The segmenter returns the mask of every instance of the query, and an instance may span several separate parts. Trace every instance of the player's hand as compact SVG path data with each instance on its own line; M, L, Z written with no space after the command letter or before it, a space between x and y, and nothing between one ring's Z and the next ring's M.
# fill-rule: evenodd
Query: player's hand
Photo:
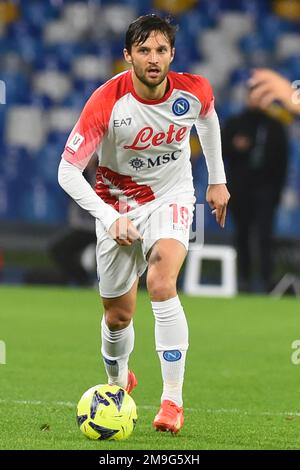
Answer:
M253 72L251 77L248 82L250 89L249 99L252 105L265 109L274 101L277 100L289 109L292 105L292 97L294 90L291 83L284 77L269 69L255 69Z
M108 232L117 243L122 246L131 246L134 241L138 240L142 240L142 236L134 225L129 218L125 217L121 217L115 221L111 226Z
M209 205L213 209L211 213L216 215L216 220L224 229L228 202L230 198L230 195L225 184L212 184L208 186L206 195L206 199Z

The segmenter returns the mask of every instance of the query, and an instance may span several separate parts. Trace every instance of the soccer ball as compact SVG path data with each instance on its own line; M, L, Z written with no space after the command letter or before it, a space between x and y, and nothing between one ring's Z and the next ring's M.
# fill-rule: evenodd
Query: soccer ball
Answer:
M129 394L122 388L115 385L101 384L88 389L82 396L77 405L77 419L78 425L83 434L90 439L99 440L120 440L127 439L131 434L135 426L137 419L137 414L135 402Z

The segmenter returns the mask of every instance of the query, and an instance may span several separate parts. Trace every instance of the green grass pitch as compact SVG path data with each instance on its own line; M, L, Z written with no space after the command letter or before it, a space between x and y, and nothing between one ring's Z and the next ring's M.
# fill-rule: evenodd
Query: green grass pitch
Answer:
M75 421L76 403L86 389L98 383L106 382L100 354L100 320L102 309L97 292L90 290L0 287L0 339L6 344L6 364L0 366L0 449L95 449L99 450L142 449L300 449L300 408L299 393L300 365L292 365L292 341L300 338L300 302L293 298L279 300L262 297L240 297L233 299L212 299L181 297L187 315L190 328L190 347L187 358L184 393L185 405L185 426L177 436L153 431L152 421L160 403L161 383L159 363L154 347L154 322L147 294L140 291L135 319L136 344L130 365L136 372L139 384L133 395L138 408L138 424L130 439L122 442L89 441L80 432Z

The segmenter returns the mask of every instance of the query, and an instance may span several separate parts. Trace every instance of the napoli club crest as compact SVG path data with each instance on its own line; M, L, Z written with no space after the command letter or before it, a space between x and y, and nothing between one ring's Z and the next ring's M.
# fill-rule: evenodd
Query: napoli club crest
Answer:
M177 116L181 116L187 113L190 107L190 105L187 99L183 98L177 98L173 104L172 109L173 113Z

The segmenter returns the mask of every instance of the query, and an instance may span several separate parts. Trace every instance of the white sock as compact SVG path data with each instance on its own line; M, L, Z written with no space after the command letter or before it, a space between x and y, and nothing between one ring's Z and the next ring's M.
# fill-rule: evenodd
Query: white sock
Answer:
M151 302L153 311L155 316L155 333L156 349L160 358L163 383L163 392L161 397L161 401L166 400L171 400L181 407L183 402L182 397L182 391L184 375L186 352L188 348L188 328L186 318L178 296L161 302Z
M115 384L126 389L128 378L128 364L129 356L133 349L134 345L134 337L133 320L126 328L112 332L108 327L103 316L101 327L102 345L101 350L108 379L108 384Z

